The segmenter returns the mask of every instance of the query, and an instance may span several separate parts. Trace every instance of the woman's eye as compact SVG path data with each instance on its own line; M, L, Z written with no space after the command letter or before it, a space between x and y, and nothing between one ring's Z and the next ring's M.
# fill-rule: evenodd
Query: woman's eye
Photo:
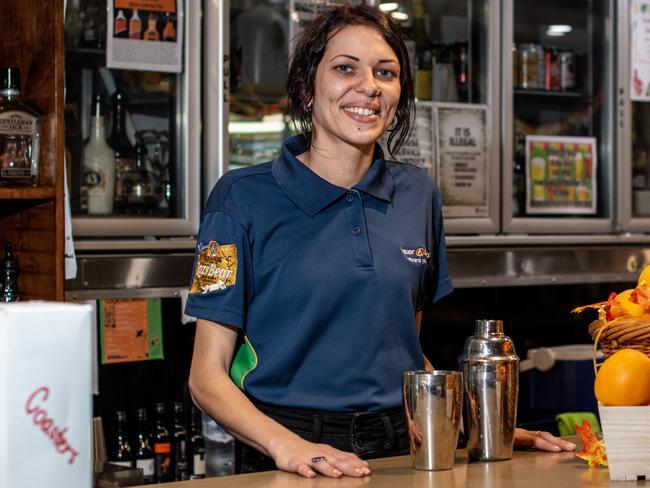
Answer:
M352 71L352 67L348 65L337 65L335 69L340 72L343 73L351 73Z
M381 79L391 79L395 77L396 75L393 71L386 69L379 69L377 70L376 71L376 76Z

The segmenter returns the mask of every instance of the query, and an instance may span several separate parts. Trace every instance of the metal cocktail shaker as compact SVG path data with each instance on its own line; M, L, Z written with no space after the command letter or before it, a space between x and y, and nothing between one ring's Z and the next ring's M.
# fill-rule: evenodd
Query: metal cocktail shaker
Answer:
M463 352L459 359L460 367L463 373L463 384L465 401L464 416L464 424L469 460L482 461L504 460L512 458L517 406L518 384L518 360L512 340L503 334L503 323L499 320L477 320L475 334L466 340Z

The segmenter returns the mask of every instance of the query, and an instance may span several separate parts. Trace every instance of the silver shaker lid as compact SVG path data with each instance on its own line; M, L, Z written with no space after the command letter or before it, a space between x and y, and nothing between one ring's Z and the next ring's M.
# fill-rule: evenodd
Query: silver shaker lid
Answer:
M503 324L502 320L484 319L476 320L475 327L475 334L467 338L462 354L459 358L459 362L474 361L487 361L512 362L520 360L516 354L513 341L503 333Z

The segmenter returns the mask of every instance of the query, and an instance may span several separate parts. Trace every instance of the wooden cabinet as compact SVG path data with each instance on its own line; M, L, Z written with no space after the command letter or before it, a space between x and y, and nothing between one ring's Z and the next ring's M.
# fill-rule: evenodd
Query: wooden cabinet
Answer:
M0 188L0 244L10 240L20 268L19 285L22 300L64 300L64 202L63 180L64 162L64 97L63 0L0 0L0 66L17 66L21 72L21 95L35 102L46 114L43 120L41 138L39 186L35 188Z

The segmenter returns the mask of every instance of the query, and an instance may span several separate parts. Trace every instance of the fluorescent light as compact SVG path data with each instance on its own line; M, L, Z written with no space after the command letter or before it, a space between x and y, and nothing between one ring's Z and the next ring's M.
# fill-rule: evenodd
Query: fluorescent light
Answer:
M394 19L399 20L408 20L408 15L406 12L394 11L390 14Z
M572 31L572 26L568 25L558 24L556 25L549 25L546 32L546 35L555 37L559 36L563 36L568 33Z
M397 2L384 2L386 3L382 3L379 5L379 9L384 12L390 12L395 10L399 7L399 3Z

